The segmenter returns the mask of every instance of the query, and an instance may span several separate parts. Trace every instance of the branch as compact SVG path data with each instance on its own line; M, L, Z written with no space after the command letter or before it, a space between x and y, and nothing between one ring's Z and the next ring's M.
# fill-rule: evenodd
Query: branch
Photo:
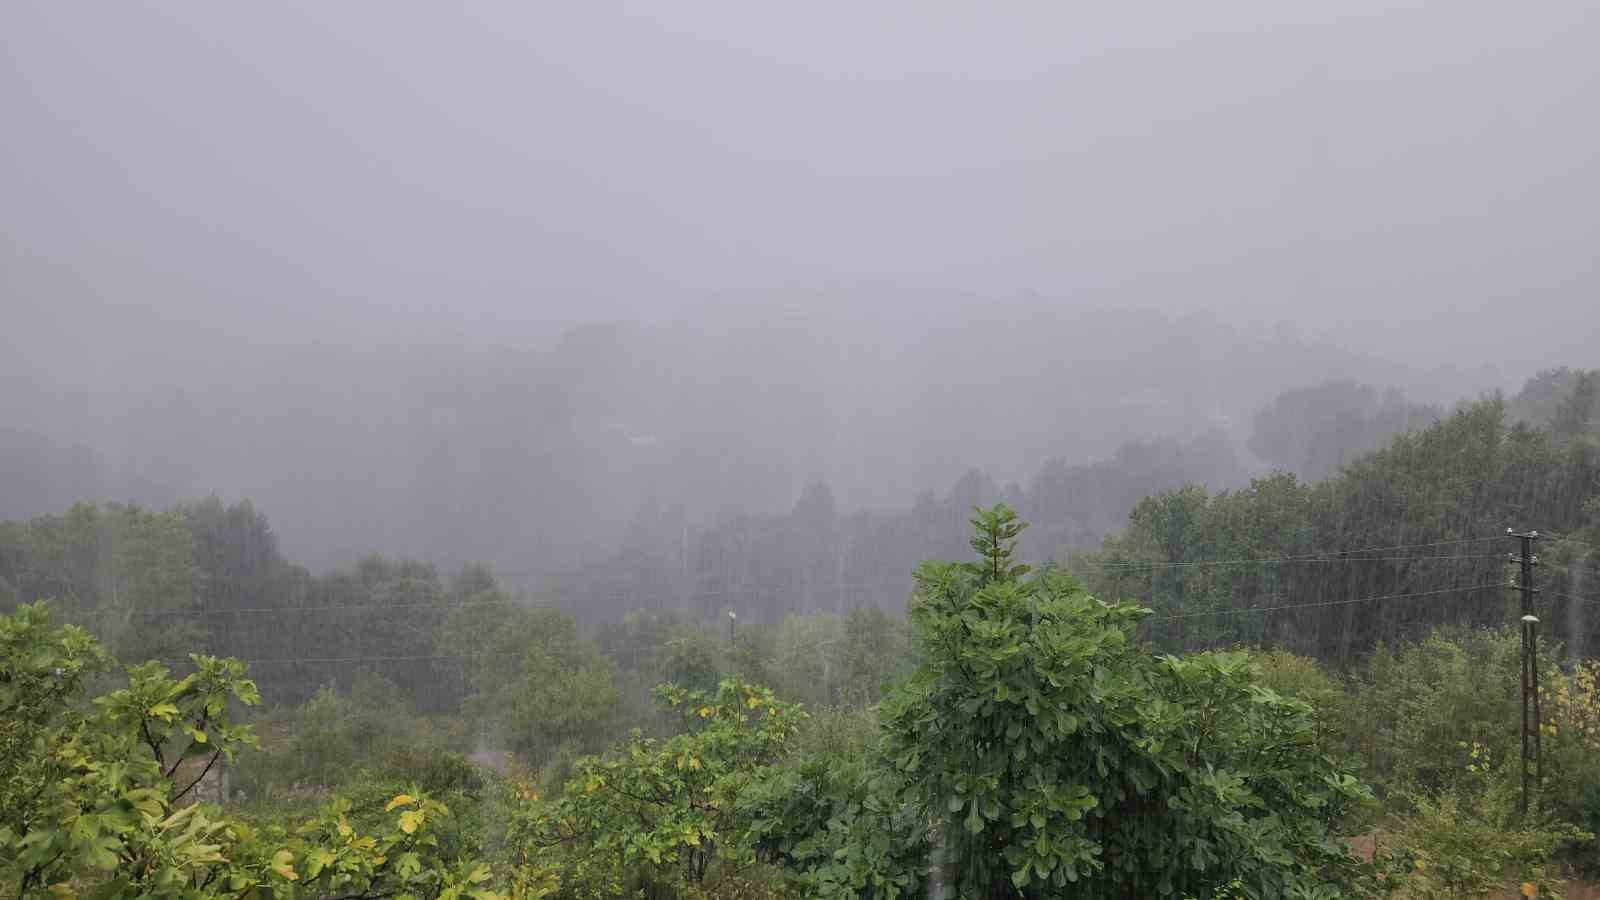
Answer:
M542 849L547 849L575 842L588 837L593 832L585 830L573 830L570 834L563 836L557 831L551 838L537 837L529 837L524 842L530 845Z
M164 769L165 765L164 757L160 749L160 744L153 737L148 728L148 719L141 717L140 726L142 734L147 745L151 749L159 768Z
M32 883L43 883L43 874L63 856L66 851L64 847L54 857L30 870L20 882L18 896L19 900L25 897Z
M388 863L387 859L375 868L369 879L367 886L359 892L355 892L325 897L321 900L376 900L396 895L399 889L376 893L372 892Z
M164 776L170 779L176 772L184 759L188 757L190 750L198 743L191 738L190 744L177 758L171 768L164 772ZM198 722L195 726L196 730L203 732L208 721L208 713L203 710L200 718Z
M171 798L171 803L175 804L180 799L196 787L210 771L212 767L221 755L222 751L218 748L212 755L200 774L186 787Z
M645 795L638 795L608 782L603 785L604 789L640 804L670 805L675 798L673 794L668 793L663 796L652 797Z

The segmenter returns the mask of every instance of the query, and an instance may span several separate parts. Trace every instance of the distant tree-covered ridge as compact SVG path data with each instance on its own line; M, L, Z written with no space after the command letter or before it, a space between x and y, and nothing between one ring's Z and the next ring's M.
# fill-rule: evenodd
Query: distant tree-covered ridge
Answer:
M1596 638L1578 597L1594 572L1597 416L1595 373L1555 369L1507 403L1488 398L1391 437L1377 450L1351 456L1354 448L1418 409L1350 385L1327 385L1304 394L1325 399L1301 408L1283 399L1263 413L1267 420L1329 409L1328 428L1351 410L1381 413L1338 450L1344 467L1319 482L1280 472L1248 481L1222 437L1128 444L1112 459L1086 466L1050 464L1028 485L1001 486L973 471L942 496L930 492L899 512L845 512L826 485L809 486L787 515L739 516L706 527L692 527L678 509L646 506L618 551L549 578L500 577L479 565L444 574L428 563L369 556L344 569L317 576L286 558L267 519L248 500L229 505L213 498L159 512L131 504L78 504L62 514L0 524L0 605L52 598L62 616L90 627L118 655L175 660L194 647L248 659L285 700L302 700L326 682L351 683L357 666L383 674L430 709L449 709L484 676L484 639L534 603L558 607L596 638L632 614L723 629L732 610L752 641L767 640L754 629L808 616L902 615L917 562L962 553L967 510L1004 499L1034 519L1020 546L1033 558L1066 560L1099 595L1136 597L1158 611L1150 627L1164 646L1208 646L1227 641L1278 641L1318 657L1344 660L1386 634L1418 634L1433 623L1494 621L1504 545L1491 540L1509 526L1541 530L1542 575L1552 580L1544 608L1577 653ZM822 694L836 690L833 666L815 666ZM643 679L625 688L641 703L648 686ZM795 623L786 654L804 647Z
M1156 610L1150 633L1164 647L1197 647L1239 642L1280 646L1343 663L1380 641L1419 636L1438 625L1504 622L1507 555L1519 548L1504 536L1507 528L1539 531L1539 611L1551 633L1580 656L1600 640L1600 620L1588 614L1600 558L1600 428L1584 430L1572 425L1592 403L1592 374L1575 377L1568 399L1552 406L1552 421L1542 428L1509 421L1507 403L1494 397L1466 406L1428 427L1399 434L1382 448L1350 461L1336 476L1311 484L1283 472L1254 480L1247 488L1213 493L1193 485L1140 500L1123 531L1107 539L1099 552L1075 554L1071 567L1098 593L1135 598Z

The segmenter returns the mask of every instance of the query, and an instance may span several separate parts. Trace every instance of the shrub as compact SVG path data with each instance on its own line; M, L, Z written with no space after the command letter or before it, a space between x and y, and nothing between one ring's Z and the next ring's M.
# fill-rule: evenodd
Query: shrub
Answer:
M1370 796L1352 775L1318 751L1311 708L1257 684L1259 671L1243 652L1153 658L1137 643L1134 630L1148 612L1132 605L1100 602L1063 575L1047 571L1033 578L1010 558L1021 525L1007 507L979 512L972 544L981 553L978 563L928 563L918 570L913 625L924 659L914 677L883 704L887 754L906 785L904 798L941 831L949 878L966 897L1059 897L1070 883L1072 897L1177 897L1183 890L1205 895L1237 878L1253 896L1342 896L1358 869L1337 832L1348 809Z
M1481 745L1472 749L1479 770L1471 775L1477 786L1408 797L1412 813L1400 819L1391 841L1397 849L1386 858L1400 896L1409 900L1443 900L1513 894L1522 883L1532 885L1540 897L1560 897L1564 884L1559 877L1558 853L1573 840L1589 840L1592 836L1537 810L1525 819L1516 812L1516 766L1495 765Z

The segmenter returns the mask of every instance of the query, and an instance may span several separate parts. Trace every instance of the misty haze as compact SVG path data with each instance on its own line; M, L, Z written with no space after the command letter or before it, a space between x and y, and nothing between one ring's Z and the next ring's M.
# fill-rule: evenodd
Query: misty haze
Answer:
M832 3L211 4L10 2L0 9L0 886L18 897L1042 898L1600 897L1600 84L1600 15L1591 3L1106 4Z

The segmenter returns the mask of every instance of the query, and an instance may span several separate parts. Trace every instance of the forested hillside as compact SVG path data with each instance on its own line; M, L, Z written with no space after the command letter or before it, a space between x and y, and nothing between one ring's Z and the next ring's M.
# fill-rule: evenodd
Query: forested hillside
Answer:
M703 616L721 616L729 609L758 621L775 622L788 615L817 611L837 613L866 606L898 613L911 586L908 572L922 559L953 556L962 550L971 508L1003 500L1033 514L1036 524L1023 543L1034 556L1048 556L1070 547L1092 547L1122 523L1135 502L1148 493L1198 482L1222 486L1245 483L1245 472L1222 433L1210 432L1186 443L1167 439L1124 443L1111 458L1087 464L1048 463L1028 485L1000 485L979 470L970 470L946 492L924 491L908 509L846 512L825 483L807 485L793 509L786 515L739 515L705 528L690 528L677 510L646 509L629 530L618 552L601 562L560 576L555 593L580 616L601 621L634 610L681 610Z
M316 576L285 558L266 519L249 504L203 500L159 512L113 502L0 525L0 693L6 817L0 821L0 875L22 896L98 891L105 896L454 897L660 898L1009 896L1174 897L1469 897L1519 883L1555 896L1565 875L1600 872L1591 833L1600 825L1594 590L1600 571L1600 375L1562 370L1542 374L1514 399L1482 398L1357 456L1394 417L1312 432L1346 442L1351 462L1317 483L1282 471L1218 492L1187 483L1187 473L1231 471L1224 442L1133 444L1094 466L1051 465L1027 487L999 488L978 473L902 512L843 515L819 484L787 516L734 518L710 530L640 522L611 565L579 568L531 593L508 591L480 564L443 574L428 564L373 556L346 570ZM1539 530L1536 609L1543 619L1541 765L1532 818L1518 813L1516 614L1509 591L1506 526ZM1119 503L1132 510L1096 550L1073 550L1109 528ZM997 496L1040 511L1044 527L1028 528Z
M424 705L447 707L462 694L465 665L446 633L466 627L493 628L470 616L529 603L560 607L590 630L637 614L719 628L732 610L747 629L777 626L790 617L873 609L899 617L918 561L961 554L970 510L1004 500L1031 519L1020 546L1032 558L1066 560L1098 595L1134 597L1156 609L1155 636L1164 646L1195 647L1242 641L1271 643L1342 663L1384 637L1416 634L1438 623L1499 621L1508 527L1539 530L1550 626L1579 653L1599 635L1579 596L1599 563L1585 555L1597 541L1596 375L1560 369L1540 376L1508 403L1490 398L1463 407L1362 456L1356 453L1408 407L1392 395L1376 408L1387 425L1351 412L1377 394L1332 383L1314 392L1288 391L1262 412L1253 444L1291 433L1317 435L1327 450L1352 459L1337 475L1315 483L1281 472L1249 481L1223 435L1125 444L1112 458L1086 465L1048 464L1026 485L1001 486L974 470L942 496L929 491L902 511L844 512L826 484L812 484L786 516L735 516L710 527L693 527L678 509L645 508L612 556L550 578L506 580L479 565L442 573L426 563L372 556L345 570L316 576L284 557L272 527L248 500L228 506L213 498L159 512L127 504L79 504L62 514L0 524L0 602L54 598L59 614L87 623L125 656L178 658L194 646L258 661L257 675L300 697L347 669L346 658L394 657L380 669L425 693ZM1283 417L1303 401L1327 413L1322 425L1283 425ZM1347 601L1422 594L1415 602Z
M629 526L677 509L691 529L705 529L735 515L770 517L792 507L808 482L827 483L844 514L905 507L924 488L943 494L971 467L991 472L998 483L1026 482L1055 458L1067 467L1096 464L1130 442L1159 444L1158 449L1119 451L1190 459L1174 477L1226 486L1236 465L1190 443L1210 431L1248 432L1252 411L1285 384L1360 377L1448 398L1476 390L1483 380L1457 373L1417 373L1325 341L1195 315L1176 318L1130 310L1055 310L1001 302L934 322L891 318L843 326L817 311L713 305L664 323L600 323L490 344L434 336L407 342L252 347L217 359L203 349L162 359L108 357L98 390L76 386L89 369L10 383L66 382L54 391L10 390L0 396L0 471L16 482L0 495L0 519L59 513L78 500L133 501L156 508L209 495L253 499L279 529L286 552L314 572L326 572L373 552L432 562L448 570L476 560L531 581L610 556ZM1104 532L1127 512L1121 496L1111 509L1082 509L1074 515ZM1129 333L1164 362L1159 368L1126 353ZM964 376L975 366L1007 389L999 396ZM913 555L892 561L902 594ZM959 536L966 506L946 526ZM1145 483L1130 500L1166 486ZM978 351L990 345L1012 348L999 356Z
M1589 592L1600 566L1600 433L1595 372L1542 376L1509 405L1537 421L1541 395L1552 378L1570 386L1540 427L1509 421L1508 405L1497 398L1476 402L1427 427L1400 435L1382 449L1358 458L1331 479L1308 484L1285 472L1255 480L1245 489L1212 493L1193 485L1146 498L1133 509L1127 527L1097 552L1075 555L1072 564L1098 594L1136 598L1157 611L1151 635L1162 647L1189 648L1240 642L1280 646L1342 664L1379 641L1413 637L1447 624L1486 624L1505 620L1509 553L1520 550L1504 531L1539 531L1540 608L1549 628L1579 657L1596 643L1600 629Z
M1070 559L1107 594L1149 597L1149 574L1195 569L1178 588L1206 611L1237 594L1257 606L1270 606L1267 595L1316 603L1358 583L1372 593L1408 593L1416 579L1449 571L1457 584L1480 584L1501 574L1483 555L1512 550L1503 540L1451 545L1385 567L1347 567L1333 580L1334 563L1245 565L1241 560L1494 537L1518 521L1556 536L1584 526L1583 499L1593 496L1591 438L1600 431L1575 426L1595 377L1567 369L1541 374L1509 401L1483 400L1454 412L1406 401L1401 394L1337 381L1284 392L1259 412L1248 444L1282 470L1254 480L1224 434L1212 431L1185 443L1168 440L1128 442L1110 458L1087 464L1047 463L1028 483L1003 485L973 470L945 493L925 492L907 509L847 514L826 485L812 484L787 516L738 516L705 530L689 527L678 510L646 509L632 525L620 551L603 563L563 575L556 593L580 615L608 619L630 610L678 609L713 617L730 609L771 622L799 612L874 606L895 612L910 586L906 573L920 559L953 556L962 547L965 518L971 507L1004 500L1033 522L1022 543L1031 558ZM1229 524L1199 518L1199 508L1213 502ZM1474 559L1445 563L1436 558L1464 547ZM1228 560L1223 578L1211 578L1217 560ZM1347 653L1342 628L1331 649ZM1166 528L1154 553L1154 527ZM1430 571L1405 569L1423 562L1434 564ZM1151 524L1165 514L1178 525ZM1357 648L1373 636L1351 635ZM1102 569L1125 577L1102 580Z

